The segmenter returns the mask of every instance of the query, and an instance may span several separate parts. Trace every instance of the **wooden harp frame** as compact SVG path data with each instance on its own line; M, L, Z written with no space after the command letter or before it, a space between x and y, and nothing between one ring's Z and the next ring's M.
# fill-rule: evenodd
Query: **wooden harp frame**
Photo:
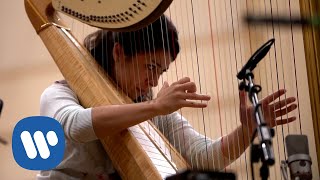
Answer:
M315 139L317 156L318 164L318 170L320 173L320 93L319 89L320 85L320 51L319 53L320 45L320 30L319 26L317 27L311 27L303 26L303 35L304 43L306 58L307 72L309 87L310 99L312 114L314 130L314 135ZM300 1L301 14L307 17L311 18L311 17L319 15L320 9L320 1L314 0L307 1L301 0Z
M58 67L70 86L76 93L81 103L85 107L91 107L103 105L114 104L133 103L130 99L122 93L117 91L113 83L100 68L91 55L84 47L80 45L60 22L56 25L55 12L51 4L51 0L25 0L25 8L29 18L35 29L49 51ZM162 179L162 178L155 166L137 140L133 135L132 130L128 129L115 136L100 139L115 168L123 179ZM173 147L165 140L166 146L171 149L171 159L174 163L169 162L175 171L185 169L189 166L187 163ZM143 131L143 129L139 124L138 127ZM152 126L152 123L148 123L148 126ZM155 145L158 149L161 147ZM156 129L154 133L158 133Z

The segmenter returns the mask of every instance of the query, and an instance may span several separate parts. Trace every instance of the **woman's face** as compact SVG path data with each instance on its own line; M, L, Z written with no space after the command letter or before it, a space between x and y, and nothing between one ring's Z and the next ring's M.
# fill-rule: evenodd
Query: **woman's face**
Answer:
M130 98L134 100L141 96L147 95L151 88L157 86L160 75L167 70L171 61L171 57L169 53L162 50L158 50L154 52L150 53L149 52L145 53L140 53L132 57L130 56L125 56L120 45L120 50L116 53L114 49L115 69L115 78L118 85ZM116 44L114 48L117 48Z

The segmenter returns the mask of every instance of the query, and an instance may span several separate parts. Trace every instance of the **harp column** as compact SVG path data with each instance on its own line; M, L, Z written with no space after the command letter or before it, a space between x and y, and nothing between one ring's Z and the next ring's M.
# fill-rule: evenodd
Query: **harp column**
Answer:
M306 59L307 71L309 87L310 99L311 106L312 112L312 117L314 129L314 133L316 145L317 158L318 162L318 172L320 172L320 163L319 165L320 159L320 94L319 90L320 84L320 54L319 50L320 46L320 31L319 27L310 27L304 26L303 29L304 46ZM312 0L308 1L300 0L300 6L301 14L306 17L317 16L319 12L320 8L320 1L316 0Z

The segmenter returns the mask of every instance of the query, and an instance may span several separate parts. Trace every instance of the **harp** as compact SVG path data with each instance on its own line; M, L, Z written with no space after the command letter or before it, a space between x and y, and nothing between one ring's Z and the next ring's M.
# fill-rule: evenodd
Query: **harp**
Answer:
M266 90L261 94L266 95L284 86L292 94L298 97L298 118L293 124L276 127L277 134L274 140L275 153L277 161L271 172L271 179L280 179L279 161L285 159L283 136L290 133L308 133L313 164L313 177L319 177L319 113L319 53L315 50L319 45L319 39L316 28L303 27L303 29L288 28L284 31L276 23L272 26L247 26L241 23L241 15L251 10L257 13L274 15L281 12L291 13L297 12L307 16L315 12L320 3L313 1L308 2L304 1L285 2L273 1L226 1L222 2L214 1L204 1L200 2L190 1L186 2L175 0L167 12L168 16L176 20L178 28L183 36L182 41L185 45L183 48L186 53L180 55L179 60L175 65L175 71L162 78L174 81L177 73L181 76L191 74L200 88L202 92L211 94L216 101L211 104L212 111L204 110L204 112L186 109L181 111L198 131L213 139L228 133L240 123L236 112L238 101L237 84L235 76L236 72L251 54L258 47L270 37L276 37L276 48L272 49L268 59L260 65L256 74L258 81ZM86 61L92 57L73 39L66 38L70 33L50 23L56 21L50 1L25 0L26 10L30 19L70 85L80 98L81 103L85 106L94 106L106 104L115 104L131 102L113 87L111 81L106 78L104 74L96 74L97 65L92 60ZM115 137L109 137L101 141L107 147L114 147L111 149L105 148L117 169L123 178L142 179L160 179L180 169L184 169L188 167L197 168L197 164L188 165L180 156L178 152L172 152L168 158L163 154L164 159L170 159L177 160L175 164L169 163L163 172L156 167L139 142L139 138L135 137L132 132L137 131L145 135L144 128L152 124L147 122ZM235 171L240 179L249 179L250 170L247 165L249 161L248 153L244 153L240 158L225 169ZM165 141L159 145L155 144L155 149L174 149L169 145L164 148ZM199 71L189 72L190 67L199 67ZM190 61L192 60L206 59L209 61ZM122 148L121 156L116 150ZM204 76L211 72L211 77ZM215 122L208 121L216 118ZM78 71L69 71L74 68ZM187 68L187 72L181 70ZM199 119L204 122L202 125ZM210 65L211 69L206 69ZM161 137L163 135L153 135Z
M97 71L97 66L91 56L80 44L77 40L72 37L71 33L67 32L68 30L59 25L52 23L59 21L54 14L54 10L50 0L46 1L25 1L26 11L33 25L38 32L43 41L49 50L53 58L70 85L77 93L82 104L87 107L108 104L119 104L131 102L124 94L118 93L111 80L106 77L101 71ZM159 179L174 173L179 169L187 168L187 163L175 152L171 153L170 159L177 159L177 163L173 165L166 155L161 154L158 148L166 149L167 142L163 141L156 144L150 142L144 132L146 127L153 126L147 122L131 128L114 137L107 137L101 142L105 146L114 148L108 148L107 152L113 154L111 158L113 162L120 162L114 165L123 178L142 179L147 179L154 178ZM152 153L157 154L158 159L150 159L143 148L147 148ZM156 130L147 134L163 139ZM139 141L148 145L143 147ZM72 67L78 70L71 72ZM118 153L119 148L124 151Z

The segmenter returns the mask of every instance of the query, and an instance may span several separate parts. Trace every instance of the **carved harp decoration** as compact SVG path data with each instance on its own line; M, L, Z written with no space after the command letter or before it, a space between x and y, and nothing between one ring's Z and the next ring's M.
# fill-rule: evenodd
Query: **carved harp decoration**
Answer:
M116 31L126 31L139 29L143 27L157 19L167 8L171 4L172 0L127 0L120 3L116 0L110 0L106 1L102 0L94 1L85 1L63 0L52 0L53 7L57 10L89 25L111 30Z
M255 69L255 82L263 87L259 99L283 88L287 90L286 96L293 96L297 98L298 109L286 117L296 116L297 120L289 124L275 127L276 136L272 139L276 162L270 169L270 179L281 179L280 162L287 159L284 139L287 134L304 134L308 136L313 175L316 180L319 176L320 147L319 143L320 115L319 106L320 102L319 93L320 86L319 55L319 30L315 28L288 26L284 28L275 23L271 24L249 25L242 21L243 16L250 13L269 16L286 15L290 17L294 15L314 16L320 1L315 0L306 1L302 0L283 1L279 0L227 0L223 1L215 0L198 1L188 0L163 1L157 0L127 0L128 4L119 3L115 0L78 1L46 0L25 0L26 11L35 29L43 41L63 75L71 87L77 94L83 107L89 107L112 104L132 103L130 99L116 88L110 78L103 72L80 42L73 35L65 26L61 20L59 11L91 26L104 28L116 31L135 30L152 22L164 12L174 22L179 32L179 39L181 46L181 52L175 62L171 66L168 72L161 76L160 87L163 81L173 82L182 77L189 76L197 85L199 93L210 94L212 98L205 109L192 109L184 108L179 111L190 123L193 127L207 138L216 139L230 133L240 125L239 114L239 101L237 73L256 49L269 39L274 38L275 42L270 51ZM130 128L115 137L107 137L101 141L113 164L123 179L162 179L183 169L200 167L201 161L188 164L155 127L148 121ZM251 179L249 152L248 148L240 157L228 166L225 170L235 172L238 179ZM110 3L110 10L102 9L103 3ZM235 153L240 150L231 145L228 149ZM236 140L224 138L223 142L229 142L240 143ZM259 177L259 167L254 167L255 177ZM184 142L179 143L188 143L187 139L182 138ZM159 88L153 89L157 92Z

